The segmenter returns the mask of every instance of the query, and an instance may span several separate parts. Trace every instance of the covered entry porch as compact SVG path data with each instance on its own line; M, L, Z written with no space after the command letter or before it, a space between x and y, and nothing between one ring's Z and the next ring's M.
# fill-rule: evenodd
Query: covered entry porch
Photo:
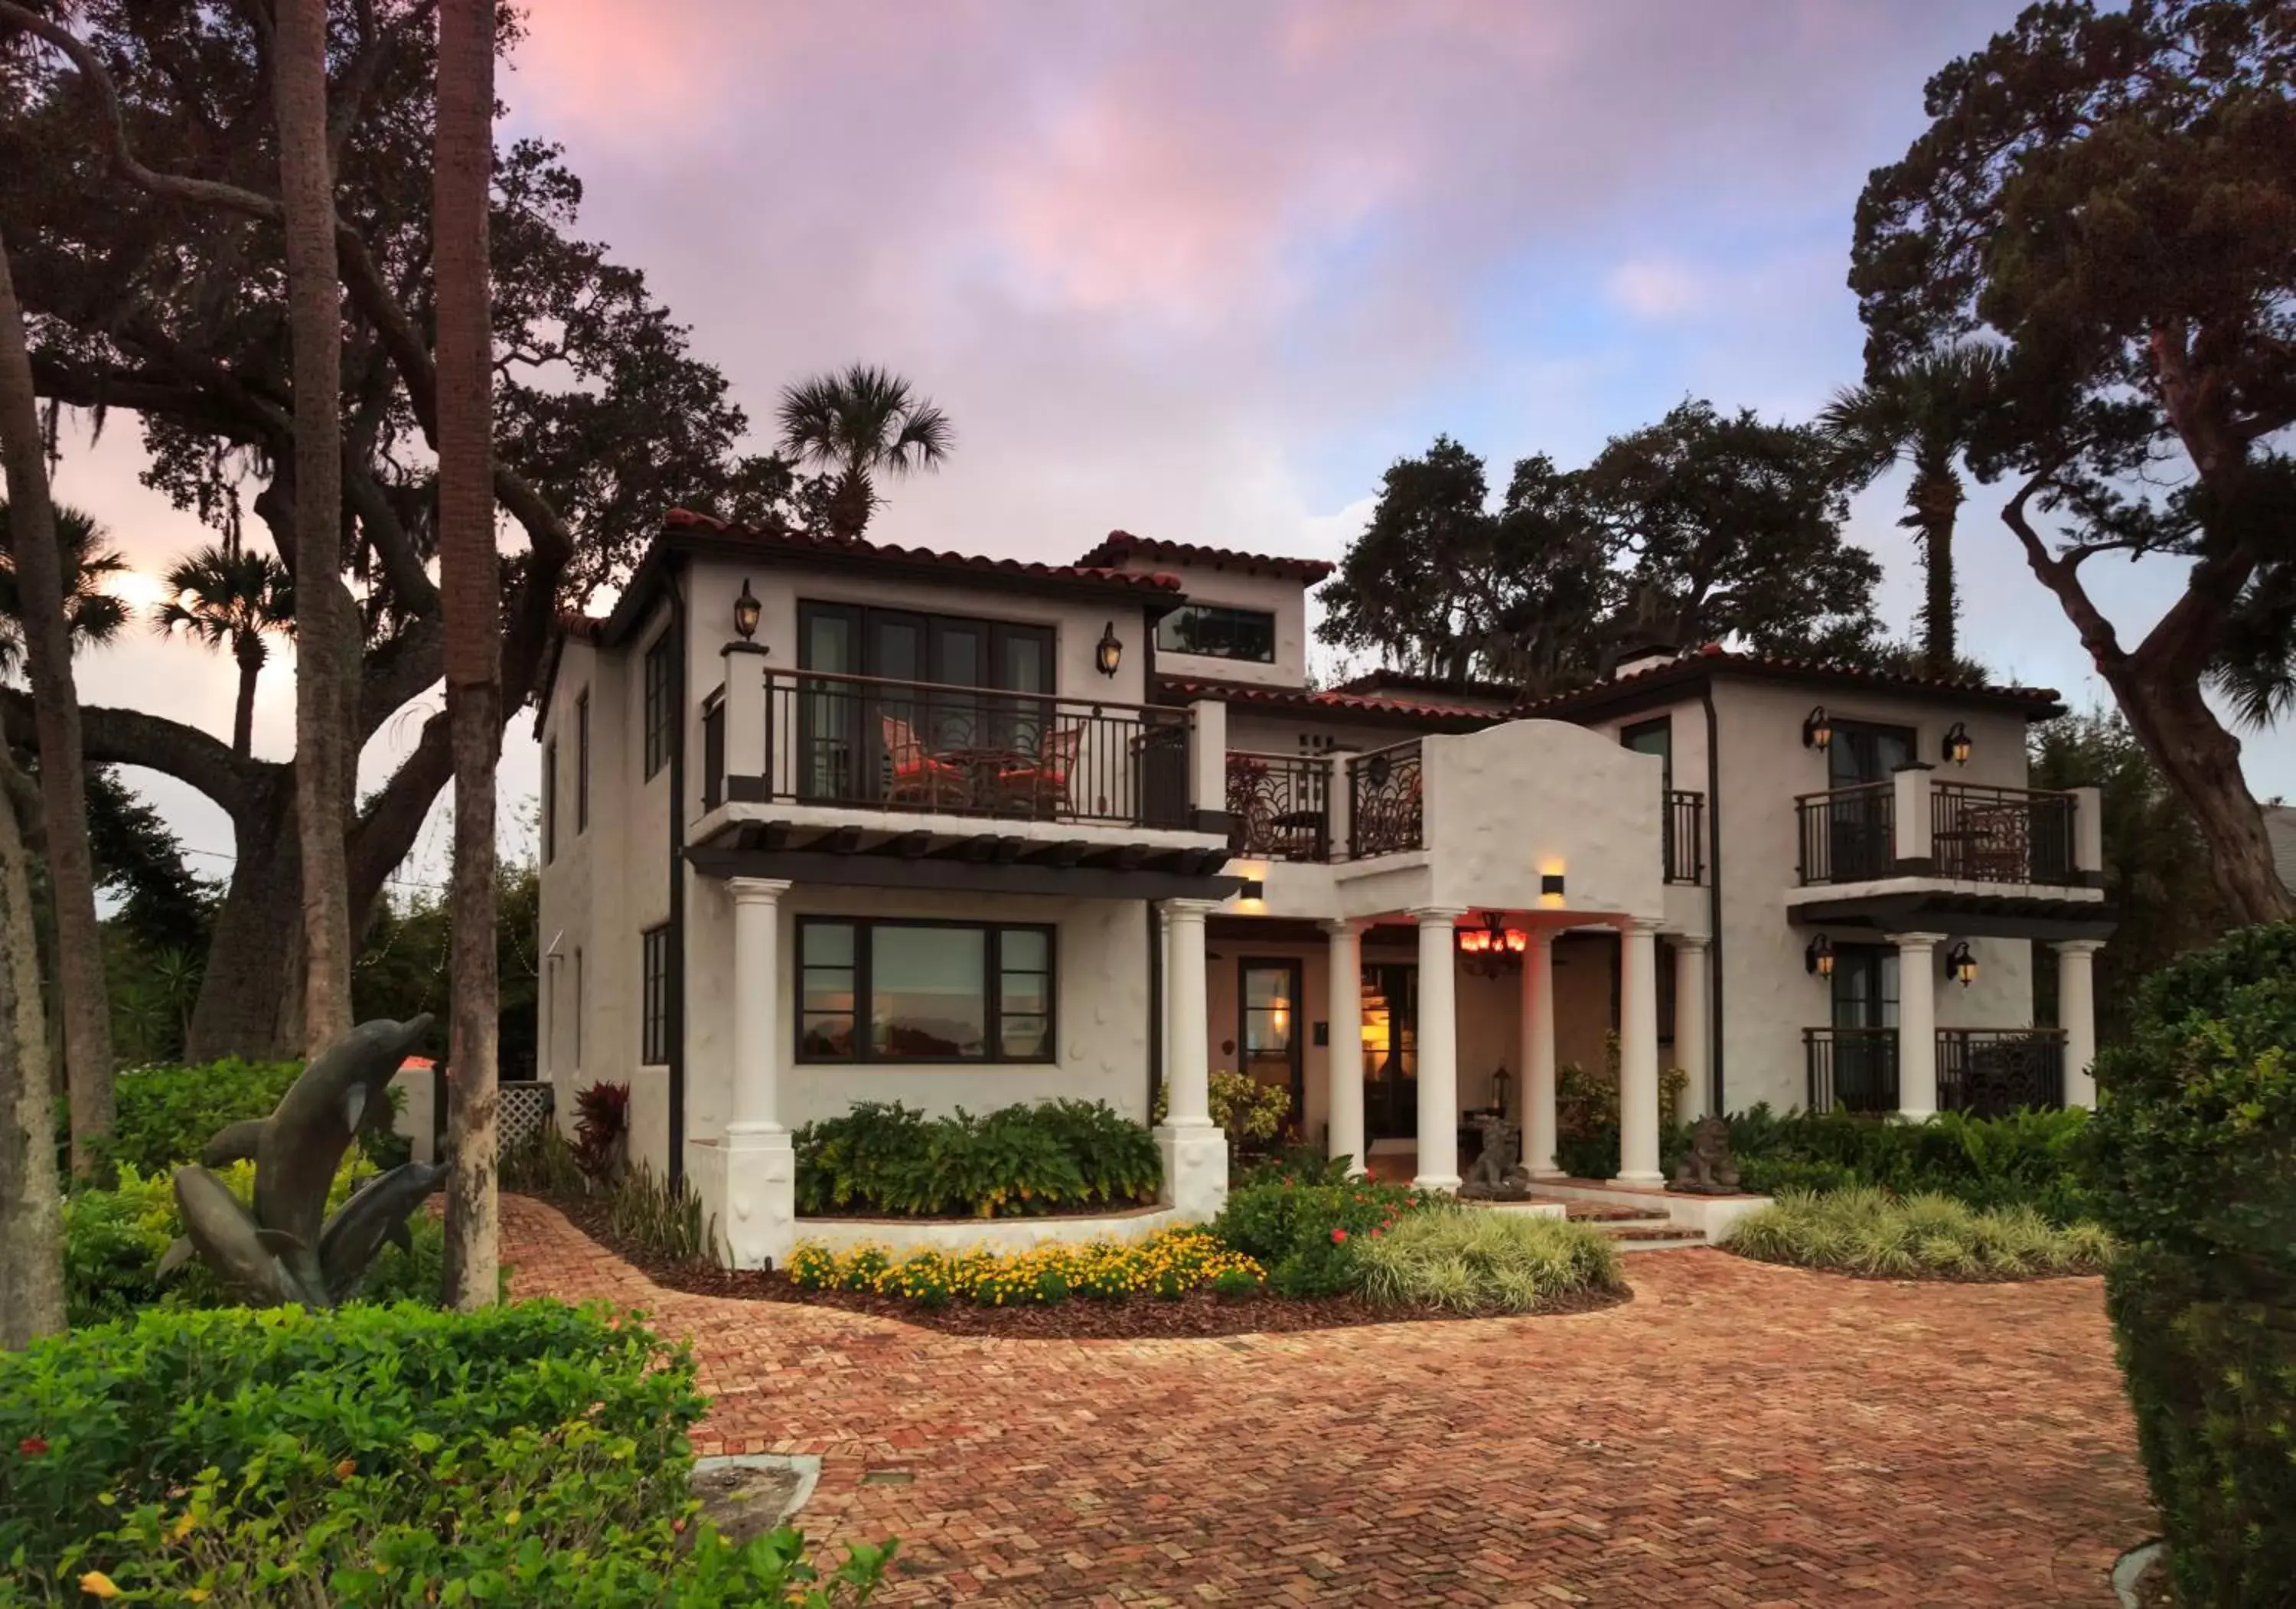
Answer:
M1701 936L1664 932L1660 923L1565 912L1431 907L1324 922L1235 914L1232 907L1193 912L1168 903L1168 1046L1186 1057L1185 973L1202 977L1205 1066L1288 1091L1292 1137L1391 1175L1401 1163L1423 1187L1454 1189L1481 1145L1480 1119L1498 1114L1518 1126L1522 1166L1542 1180L1563 1177L1556 1154L1559 1071L1572 1063L1603 1075L1616 1042L1622 1131L1621 1180L1658 1184L1662 1068L1679 1068L1690 1077L1684 1114L1699 1110L1707 1063L1708 946ZM1201 943L1200 969L1183 957Z

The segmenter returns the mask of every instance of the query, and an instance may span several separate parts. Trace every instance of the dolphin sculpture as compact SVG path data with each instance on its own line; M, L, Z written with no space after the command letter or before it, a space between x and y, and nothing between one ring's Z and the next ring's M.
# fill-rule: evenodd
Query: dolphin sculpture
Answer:
M387 1110L384 1088L432 1022L427 1014L406 1022L381 1020L361 1025L312 1060L267 1119L234 1123L217 1132L202 1152L203 1164L178 1169L173 1182L186 1233L161 1261L163 1273L195 1252L237 1291L258 1301L329 1305L353 1292L387 1237L408 1244L404 1219L444 1178L444 1170L410 1162L370 1182L331 1219L325 1219L325 1200L343 1155L363 1124ZM253 1211L242 1205L209 1169L251 1155L257 1164Z

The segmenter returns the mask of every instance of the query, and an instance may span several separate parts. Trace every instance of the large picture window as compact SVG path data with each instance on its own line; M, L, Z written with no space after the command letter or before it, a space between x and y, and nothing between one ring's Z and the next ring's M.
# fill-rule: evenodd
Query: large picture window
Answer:
M1054 1060L1054 930L1046 926L921 922L882 922L808 917L798 923L800 1061L1026 1063Z
M644 931L642 936L641 1063L650 1065L665 1065L669 1060L669 930L666 924Z
M1273 612L1207 604L1186 604L1163 616L1157 626L1157 651L1269 663L1275 659L1275 628Z
M578 697L576 704L577 749L577 773L576 831L578 834L586 832L589 822L590 766L590 694L586 688Z

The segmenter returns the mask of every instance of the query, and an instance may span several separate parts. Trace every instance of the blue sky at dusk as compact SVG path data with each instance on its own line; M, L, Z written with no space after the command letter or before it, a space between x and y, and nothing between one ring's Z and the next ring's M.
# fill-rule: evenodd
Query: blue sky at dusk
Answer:
M582 229L642 268L758 423L785 381L860 358L898 369L950 412L958 449L941 473L898 487L873 533L886 539L1037 558L1071 558L1111 528L1186 541L1336 557L1362 522L1386 464L1447 431L1487 459L1495 492L1518 456L1543 451L1571 465L1690 395L1801 420L1858 373L1861 332L1844 282L1854 201L1870 168L1898 157L1923 127L1923 80L2014 17L2012 0L1708 0L1697 5L1304 0L1249 4L752 4L746 0L538 0L504 93L514 131L558 138L588 187ZM2060 687L2077 706L2104 696L2056 604L2025 571L1990 496L1966 509L1961 546L1967 649L2004 677ZM153 568L200 538L195 523L135 485L135 437L114 423L99 448L68 457L59 491L107 517L132 556ZM230 665L142 640L86 662L86 696L145 705L229 731ZM1859 500L1852 533L1882 558L1890 629L1910 630L1919 584L1890 481ZM2175 569L2152 562L2106 575L2096 589L2131 640L2167 601ZM2251 780L2260 792L2296 795L2296 743L2284 732L2247 738ZM151 788L198 846L228 850L222 816L176 788ZM284 754L292 731L289 678L274 672L259 708L258 748ZM535 791L535 756L521 730L505 759L509 792ZM414 736L411 722L377 737L365 769L378 778ZM420 854L436 876L441 833Z

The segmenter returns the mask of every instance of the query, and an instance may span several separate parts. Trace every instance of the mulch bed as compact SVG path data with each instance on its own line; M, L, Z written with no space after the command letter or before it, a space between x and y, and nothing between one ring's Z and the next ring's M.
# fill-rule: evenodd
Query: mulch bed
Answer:
M540 1196L593 1239L628 1261L664 1288L702 1296L836 1308L950 1334L1024 1339L1102 1339L1204 1338L1457 1318L1467 1316L1434 1310L1377 1308L1357 1297L1290 1298L1267 1293L1231 1301L1201 1289L1173 1301L1144 1296L1119 1301L1078 1297L1058 1304L992 1307L959 1300L938 1309L878 1293L801 1289L783 1273L668 1261L611 1235L603 1203L579 1198ZM1630 1290L1574 1293L1523 1318L1541 1318L1595 1311L1631 1301Z

